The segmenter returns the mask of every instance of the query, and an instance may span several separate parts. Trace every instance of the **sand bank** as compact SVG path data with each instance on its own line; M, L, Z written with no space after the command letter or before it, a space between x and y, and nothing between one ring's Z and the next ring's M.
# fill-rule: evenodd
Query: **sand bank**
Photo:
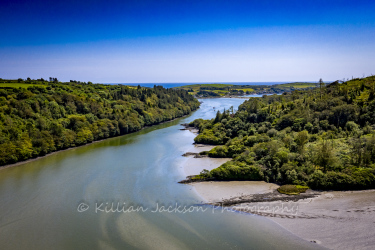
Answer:
M375 190L368 190L366 191L326 192L322 192L319 197L308 200L297 202L288 202L290 207L294 205L298 207L298 211L295 216L284 216L285 213L277 213L268 215L270 219L276 222L296 235L304 239L311 241L315 241L330 249L375 249Z
M327 192L322 192L316 198L306 199L298 201L284 202L279 201L271 202L244 203L232 206L236 210L264 216L277 223L294 234L306 240L314 242L330 249L375 249L375 190L369 190L367 191ZM236 197L245 197L252 194L264 194L276 189L278 185L262 182L255 182L247 181L243 182L236 181L232 182L207 182L195 183L189 184L195 187L196 192L203 198L205 202L212 203L218 202L224 199L233 199Z
M330 249L375 249L375 190L369 190L367 191L325 192L321 192L318 197L299 201L283 202L279 201L271 202L244 203L232 206L235 209L244 212L261 215L277 223L294 234L306 240L314 242ZM263 182L239 181L232 182L211 182L191 183L204 202L213 203L221 201L224 199L232 199L249 195L267 193L277 188L277 185Z
M230 199L234 197L243 196L260 193L266 193L278 188L278 185L261 181L221 181L219 182L204 182L190 183L195 189L205 203L213 203L222 201L224 199Z
M194 175L198 175L203 169L211 170L218 167L224 163L232 159L230 158L210 158L206 157L202 158L196 158L193 156L187 156L185 161L183 165L184 172L186 176ZM190 154L191 153L199 153L204 151L208 151L215 147L216 146L201 144L194 144L193 146L188 149Z

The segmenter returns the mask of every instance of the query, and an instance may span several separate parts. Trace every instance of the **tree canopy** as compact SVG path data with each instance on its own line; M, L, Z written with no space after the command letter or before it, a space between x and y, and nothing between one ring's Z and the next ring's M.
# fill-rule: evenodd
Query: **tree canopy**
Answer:
M228 111L218 112L215 118L211 120L197 120L190 124L199 128L199 135L194 139L198 143L203 143L219 145L206 153L212 157L232 157L232 160L209 172L204 172L196 178L202 179L207 178L223 179L260 180L282 184L307 185L317 189L356 189L375 188L375 76L359 79L353 79L344 83L336 81L326 86L320 80L319 88L308 90L300 90L280 95L266 96L259 98L251 98L240 105L237 113L232 114Z
M28 79L26 83L21 79L13 81L3 80L3 87L0 83L0 166L47 154L51 152L88 143L93 141L134 132L144 127L173 119L188 114L199 107L199 102L184 90L166 89L160 86L154 86L154 88L132 87L120 85L108 85L76 82L62 83L56 81L46 82L42 79L36 80Z

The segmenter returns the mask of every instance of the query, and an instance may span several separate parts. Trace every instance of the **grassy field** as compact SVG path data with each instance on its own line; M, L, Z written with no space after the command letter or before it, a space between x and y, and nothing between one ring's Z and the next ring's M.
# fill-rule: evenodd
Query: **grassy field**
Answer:
M33 86L46 87L46 85L39 84L35 84L19 83L1 83L0 81L0 88L6 88L4 87L10 88L8 87L16 88L20 88L18 87L25 88Z
M316 87L317 84L315 83L301 83L297 82L295 83L291 83L276 85L278 88L292 88L290 87L299 88L305 88Z
M34 86L42 87L46 87L48 84L48 82L44 80L38 79L37 80L33 79L34 80L28 79L27 81L21 78L16 80L14 79L4 79L0 78L0 88L26 88Z
M255 90L253 89L249 87L250 88L232 88L238 91L242 90L242 91L246 92L247 91L252 92Z

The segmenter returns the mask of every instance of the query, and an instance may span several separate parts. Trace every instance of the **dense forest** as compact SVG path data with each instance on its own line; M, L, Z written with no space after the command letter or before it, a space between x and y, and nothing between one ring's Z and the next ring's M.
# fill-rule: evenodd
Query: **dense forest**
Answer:
M62 83L53 78L49 82L42 80L20 79L13 81L0 79L0 166L47 154L51 152L88 143L93 141L137 131L146 126L170 120L188 114L199 107L199 102L185 90L165 89L160 86L154 86L154 88L132 87L120 85L108 85L76 82Z
M280 95L266 96L259 98L251 98L240 105L236 113L231 110L227 110L222 113L218 112L215 118L211 120L196 119L189 125L199 128L199 134L195 139L196 143L219 145L208 152L202 152L212 157L232 157L232 160L211 171L205 170L192 180L214 179L219 180L263 180L280 184L306 185L315 189L331 190L360 189L375 188L375 76L359 79L355 79L345 82L336 81L326 86L321 80L320 88L296 91Z

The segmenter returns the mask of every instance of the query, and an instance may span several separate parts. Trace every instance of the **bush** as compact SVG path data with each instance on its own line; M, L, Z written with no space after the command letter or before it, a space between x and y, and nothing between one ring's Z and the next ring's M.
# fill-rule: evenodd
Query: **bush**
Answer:
M320 170L316 170L311 176L310 174L310 180L309 178L308 184L311 188L316 189L318 189L326 186L326 178L325 174L321 171Z
M310 142L314 142L318 140L319 140L319 136L318 136L315 134L311 135L310 134L309 141Z
M294 119L293 116L288 114L283 116L278 120L277 125L278 130L281 130L285 128L293 126Z
M194 139L195 142L198 143L214 145L218 145L223 144L223 139L222 137L218 137L214 135L212 130L208 130L206 129L196 137Z
M352 121L348 121L345 126L345 129L350 132L355 132L359 130L359 125Z
M258 128L257 132L260 134L266 133L268 130L268 128L264 126L262 126Z
M267 135L257 135L255 136L250 136L245 140L244 145L252 147L253 146L258 143L265 142L267 142L271 140Z
M225 146L218 146L214 148L209 151L208 154L210 157L219 158L224 158L229 157L228 154L228 148Z
M250 165L250 166L243 163L236 162L230 161L213 170L211 170L211 176L219 180L228 180L232 179L241 180L262 180L263 178L263 174L260 168L256 166Z
M355 183L356 188L360 189L367 188L374 188L375 186L375 170L373 169L371 169L357 168L351 175Z
M270 129L267 133L267 134L269 137L273 137L277 136L278 132L276 129Z
M312 133L313 129L313 125L309 122L304 126L304 129L308 131L310 133Z
M290 195L297 195L305 192L310 188L306 186L294 185L285 185L281 186L277 189L279 193Z
M343 190L356 189L369 188L373 188L375 183L375 177L373 173L369 170L357 171L351 174L330 171L325 174L318 170L314 172L311 176L309 181L309 185L313 188L327 190Z
M205 120L201 119L196 119L188 124L190 125L188 126L192 127L199 128L200 123L201 123Z

